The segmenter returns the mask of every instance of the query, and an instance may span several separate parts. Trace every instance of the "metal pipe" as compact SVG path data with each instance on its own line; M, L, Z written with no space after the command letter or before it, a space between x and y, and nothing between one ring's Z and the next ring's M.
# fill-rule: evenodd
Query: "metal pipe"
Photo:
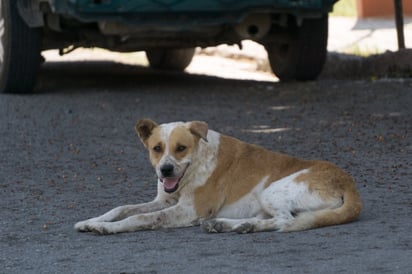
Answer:
M404 29L403 22L403 17L402 0L394 0L395 12L395 17L397 33L398 43L398 50L405 49Z

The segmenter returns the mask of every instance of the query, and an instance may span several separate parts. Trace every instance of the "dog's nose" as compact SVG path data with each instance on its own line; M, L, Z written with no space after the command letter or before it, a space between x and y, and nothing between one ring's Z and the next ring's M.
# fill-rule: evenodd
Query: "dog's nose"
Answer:
M170 164L166 164L164 165L160 168L161 174L165 177L171 177L173 175L174 167L174 166Z

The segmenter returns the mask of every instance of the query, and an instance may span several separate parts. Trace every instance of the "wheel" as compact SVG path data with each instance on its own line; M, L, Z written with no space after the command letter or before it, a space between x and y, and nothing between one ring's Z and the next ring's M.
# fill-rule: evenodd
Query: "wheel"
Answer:
M39 67L41 60L41 30L38 28L31 28L23 21L18 12L16 0L0 0L0 93L28 93L33 90L37 77Z
M182 71L189 65L193 57L195 52L195 48L190 48L186 49L151 49L146 51L146 55L150 66L155 69L169 70Z
M276 42L276 37L265 45L268 55L271 68L277 77L282 81L294 80L305 81L316 79L320 73L326 60L327 52L328 22L328 16L327 14L322 17L314 19L304 19L301 26L294 24L287 29L287 35L285 39L280 39Z

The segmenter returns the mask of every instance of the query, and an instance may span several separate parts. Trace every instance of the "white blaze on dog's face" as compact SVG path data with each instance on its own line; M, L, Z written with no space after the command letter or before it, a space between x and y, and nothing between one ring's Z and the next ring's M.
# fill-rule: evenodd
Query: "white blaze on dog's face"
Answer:
M136 125L136 130L142 142L149 151L151 162L155 169L159 180L163 183L165 191L169 193L175 192L179 187L192 161L192 155L197 146L200 139L206 139L208 128L207 123L195 121L186 123L178 122L158 125L150 119L142 119Z

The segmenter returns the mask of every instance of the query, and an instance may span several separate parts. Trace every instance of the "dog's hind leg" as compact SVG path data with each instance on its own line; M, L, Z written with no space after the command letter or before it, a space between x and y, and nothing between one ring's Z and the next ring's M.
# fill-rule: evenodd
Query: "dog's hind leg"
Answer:
M285 223L291 222L294 217L288 213L279 214L275 217L265 218L261 216L250 218L241 219L237 219L219 218L206 220L201 223L201 227L203 231L212 233L215 232L235 232L243 234L248 233L264 231L281 231Z
M212 219L204 220L201 224L201 228L204 232L215 233L231 232L236 231L236 227L243 231L238 231L239 233L243 233L254 232L254 223L256 223L256 218L242 219L214 218L216 219Z
M361 208L361 202L352 178L342 171L338 170L333 166L325 165L298 172L273 183L265 189L260 197L260 202L263 209L267 214L273 217L273 226L276 230L285 232L305 230L324 226L340 224L349 222L353 220L359 215ZM261 228L256 224L257 231L264 228L263 224Z

